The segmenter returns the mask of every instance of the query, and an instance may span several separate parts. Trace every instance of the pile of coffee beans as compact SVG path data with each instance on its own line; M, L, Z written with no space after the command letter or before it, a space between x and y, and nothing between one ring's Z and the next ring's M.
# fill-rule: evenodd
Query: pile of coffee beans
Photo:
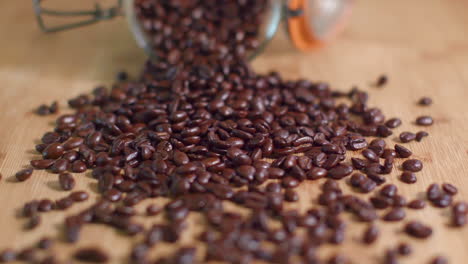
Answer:
M403 143L421 140L427 133L402 132L399 136L401 143L391 146L385 141L402 122L399 118L387 119L380 109L368 106L368 94L354 87L349 92L333 91L327 83L304 80L284 80L279 73L258 74L248 67L246 56L258 46L259 27L267 1L257 0L220 1L208 0L176 0L172 1L136 0L136 10L159 58L156 62L148 62L140 79L136 81L121 72L110 90L100 86L90 94L84 94L67 101L74 112L57 117L55 129L44 134L36 149L42 157L31 161L31 168L16 173L17 181L25 181L34 176L33 170L47 170L56 174L62 190L73 191L77 175L91 169L100 196L93 205L76 214L67 216L63 224L63 238L69 243L77 243L83 226L95 222L116 229L129 236L138 236L139 242L132 246L128 261L134 263L162 263L181 264L217 261L228 263L251 263L258 260L268 263L347 263L353 256L335 254L325 259L318 254L322 246L344 244L350 220L368 224L362 235L363 246L375 243L381 234L379 226L391 222L402 222L402 234L425 240L434 232L427 221L406 220L406 210L421 210L427 206L424 200L410 200L400 194L397 185L387 183L388 176L397 170L396 161L401 159L402 169L400 180L405 183L415 183L423 165ZM23 215L29 219L26 228L31 229L40 225L40 215L52 210L65 210L77 203L88 200L89 194L83 191L75 191L59 200L39 199L24 204ZM434 207L451 207L453 227L460 227L466 224L468 205L460 201L454 202L458 190L451 184L432 184L427 191L427 199ZM177 243L187 227L187 219L190 214L200 214L205 222L197 246L180 248L173 255L155 259L150 258L149 253L159 243ZM158 197L170 198L164 208L151 203L144 213L150 218L164 213L166 222L146 228L135 219L138 203ZM39 249L29 248L16 252L8 248L0 253L0 262L15 260L38 261L31 252L38 250L49 250L52 240L44 237L38 244ZM295 189L305 183L321 186L306 212L291 209L291 205L302 197ZM78 248L71 257L81 261L108 263L110 256L100 248ZM399 258L411 254L411 245L403 244L380 254L382 263L397 263ZM426 126L433 123L432 118L423 116L416 123ZM58 263L54 255L49 255L40 263ZM244 208L248 213L230 210L229 204ZM444 257L434 256L432 263L446 263ZM383 76L378 81L379 87L387 84L387 77ZM207 252L200 255L198 245L203 245ZM342 188L346 183L353 189L348 193Z

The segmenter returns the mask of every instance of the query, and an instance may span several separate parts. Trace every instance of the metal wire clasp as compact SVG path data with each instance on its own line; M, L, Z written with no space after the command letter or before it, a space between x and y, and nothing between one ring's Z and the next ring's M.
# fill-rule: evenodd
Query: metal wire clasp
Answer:
M40 29L45 32L56 32L70 29L92 24L96 23L100 21L107 20L111 19L121 14L122 4L123 0L117 0L117 5L108 9L104 9L96 2L94 10L74 11L60 11L43 8L42 9L41 2L45 0L32 0L34 9ZM51 27L46 26L43 19L43 15L65 17L71 17L90 16L90 18L78 22L72 23Z

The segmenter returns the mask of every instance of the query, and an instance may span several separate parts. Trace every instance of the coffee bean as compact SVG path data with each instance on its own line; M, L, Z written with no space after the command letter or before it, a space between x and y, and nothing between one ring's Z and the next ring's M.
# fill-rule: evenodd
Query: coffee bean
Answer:
M55 161L56 160L50 159L47 159L43 160L34 160L30 161L30 165L36 169L46 169L53 165Z
M379 235L379 230L375 224L370 224L365 230L363 234L363 239L362 237L363 242L367 244L371 244L375 242L377 239Z
M412 249L410 245L406 243L402 243L400 244L399 244L397 249L399 254L403 256L406 256L411 255L412 251Z
M149 216L153 216L157 215L161 212L161 208L158 206L154 204L149 205L146 209L146 214Z
M65 150L61 143L53 143L49 145L41 152L45 160L46 159L56 159L60 158L63 154Z
M432 117L428 116L421 116L416 119L416 124L420 126L430 126L432 125L434 121L433 121Z
M109 256L105 252L98 248L83 248L76 250L73 256L76 260L84 262L86 262L105 263L109 261Z
M382 219L385 221L399 221L405 218L406 214L403 208L401 208L397 207L392 209L384 215Z
M46 212L50 211L54 209L54 204L52 200L48 199L43 199L39 201L38 206L38 211L41 212Z
M15 175L16 179L21 182L24 181L28 180L31 176L33 172L33 170L32 168L29 168L18 171Z
M375 152L370 149L365 149L362 153L363 156L370 161L375 162L379 162L379 155L378 157L376 153L375 155Z
M73 189L75 185L75 181L73 177L70 173L63 173L63 172L59 174L59 183L62 189L66 191L72 190Z
M431 261L430 264L447 264L449 263L447 259L448 258L446 258L442 256L438 256L434 257Z
M375 84L376 87L381 87L387 84L388 82L388 77L385 75L380 75Z
M428 136L429 134L427 132L423 131L420 131L416 133L416 141L420 142L423 138Z
M25 227L25 229L29 230L34 229L39 226L41 222L41 218L40 215L36 214L31 217L30 218L26 224Z
M314 167L314 168L306 173L306 177L311 180L316 180L322 178L326 176L328 172L325 169L317 167Z
M418 199L414 200L408 203L408 208L415 209L422 209L424 208L426 204L424 200L421 200Z
M427 106L432 104L432 99L428 97L423 97L419 99L418 104L422 106Z
M37 262L37 254L36 249L32 248L25 248L18 253L17 258L20 260L31 263L32 262Z
M399 127L402 123L401 119L397 118L394 118L387 120L385 124L387 127L391 128L395 128Z
M85 172L87 169L87 164L80 160L76 160L72 162L71 168L72 172L79 173Z
M76 202L80 202L85 201L89 198L89 194L86 192L82 191L79 191L71 193L69 197L74 201Z
M341 164L329 170L327 175L331 178L336 179L341 179L351 174L353 170L353 167L349 165L343 164Z
M410 184L415 183L417 181L417 177L416 177L415 173L408 171L404 171L400 177L400 180L403 182Z
M431 184L427 189L426 193L428 200L433 201L439 198L442 194L441 190L438 184Z
M285 200L291 202L295 202L299 200L299 196L298 195L294 190L290 189L286 189L284 196L285 194Z
M0 262L8 262L15 261L17 256L15 251L14 251L11 249L7 248L0 252Z
M400 141L403 143L407 143L412 141L416 139L416 135L414 133L408 132L402 132L399 136Z
M443 183L442 186L442 188L447 194L452 195L452 196L457 194L458 193L458 189L453 185L449 183Z
M411 221L405 225L405 232L409 235L416 238L425 239L432 235L432 228L421 223L422 222L415 221Z
M403 158L407 158L411 156L412 154L412 152L408 149L402 146L403 145L396 144L395 146L395 150L399 157Z
M405 161L402 163L402 168L407 171L413 172L417 172L422 170L423 166L422 162L420 160L414 159L410 159Z

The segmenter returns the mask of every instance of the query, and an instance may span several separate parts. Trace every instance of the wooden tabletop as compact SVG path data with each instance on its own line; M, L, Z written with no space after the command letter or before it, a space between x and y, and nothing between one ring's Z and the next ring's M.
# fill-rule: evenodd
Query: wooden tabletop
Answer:
M468 200L468 27L468 1L424 0L399 0L389 1L361 0L356 3L350 23L344 33L329 45L317 51L306 54L295 51L282 33L271 45L267 51L253 62L258 71L277 70L286 78L306 78L330 82L335 89L346 90L355 85L370 92L370 105L381 107L387 117L401 117L405 124L395 132L421 130L413 124L416 116L429 114L435 118L435 125L426 129L431 135L422 142L406 144L424 163L425 168L418 176L418 184L406 185L397 181L398 170L389 176L390 182L397 183L402 193L409 199L423 196L423 192L430 183L451 182L460 188L456 200ZM45 235L59 237L64 217L87 206L90 202L77 205L65 212L51 212L43 215L43 222L39 228L30 232L23 231L24 219L17 218L18 210L25 202L33 199L66 197L67 192L58 190L57 175L34 171L33 178L24 183L15 183L13 174L35 157L33 148L44 132L49 131L56 116L38 117L31 111L40 104L58 100L64 113L67 99L89 91L99 84L110 85L117 71L125 69L135 76L141 68L145 59L143 52L138 49L122 18L81 29L55 34L44 34L39 31L33 16L30 1L0 1L0 30L2 37L0 53L0 171L4 176L0 184L1 213L0 222L0 250L6 247L19 248L30 245ZM456 229L449 227L449 211L430 207L418 212L407 210L407 219L419 219L434 227L434 234L428 241L416 241L401 233L403 223L386 224L379 222L382 232L380 239L371 247L363 246L358 240L365 224L349 224L344 245L339 247L326 247L319 254L326 257L333 252L347 253L355 263L377 263L384 250L406 240L414 246L414 255L400 259L402 263L428 263L431 257L440 254L447 256L453 264L465 264L468 258L468 228ZM124 263L132 241L107 227L91 225L85 227L79 245L97 245L113 253L112 263ZM317 181L300 185L301 203L290 206L303 210L310 207L317 194ZM190 231L183 234L182 245L192 245L200 218L193 216L190 220ZM94 190L95 182L86 175L76 175L78 190ZM389 84L382 88L375 88L370 85L381 74L389 75ZM161 256L175 250L177 246L160 244L152 254ZM62 243L53 249L65 260L68 252L76 248ZM430 96L435 101L431 107L420 107L415 104L421 96ZM141 216L141 221L149 224L161 220ZM141 205L141 211L149 203L165 203L159 198ZM386 142L393 145L397 140L391 136Z

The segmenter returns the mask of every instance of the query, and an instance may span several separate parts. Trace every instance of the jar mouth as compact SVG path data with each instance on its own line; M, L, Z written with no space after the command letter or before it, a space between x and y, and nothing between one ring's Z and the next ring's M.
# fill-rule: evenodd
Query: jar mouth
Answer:
M154 52L151 44L150 39L145 31L142 26L136 14L135 10L135 5L134 0L124 0L123 7L124 12L127 23L136 41L138 46L144 50L151 60L155 60L158 58Z
M304 14L308 21L312 31L316 38L320 40L325 41L332 37L337 30L348 11L352 1L348 0L311 0L307 2L307 5L304 11Z

